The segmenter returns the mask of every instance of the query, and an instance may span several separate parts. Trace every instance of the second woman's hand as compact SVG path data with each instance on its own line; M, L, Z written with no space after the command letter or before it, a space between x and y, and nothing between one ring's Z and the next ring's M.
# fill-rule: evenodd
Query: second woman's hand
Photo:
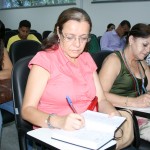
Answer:
M146 93L148 94L144 94L136 98L136 100L132 102L132 106L135 107L150 107L150 94Z

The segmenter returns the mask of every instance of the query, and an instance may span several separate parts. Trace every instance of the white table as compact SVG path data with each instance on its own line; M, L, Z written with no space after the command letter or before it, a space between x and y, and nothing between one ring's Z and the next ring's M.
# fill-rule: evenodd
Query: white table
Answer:
M51 140L51 135L53 131L53 129L45 128L40 128L38 129L37 129L27 132L27 134L33 141L38 142L41 144L42 144L48 148L52 146L53 147L63 150L88 150L85 148L77 146L67 143L52 139ZM108 148L115 147L116 143L116 142L117 141L113 140L111 141L101 148L98 150L106 150ZM114 148L112 148L112 150L116 149Z

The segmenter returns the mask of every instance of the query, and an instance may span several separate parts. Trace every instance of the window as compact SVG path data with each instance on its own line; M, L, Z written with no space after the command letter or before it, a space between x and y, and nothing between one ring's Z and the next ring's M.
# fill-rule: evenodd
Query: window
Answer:
M2 6L1 8L3 9L8 8L15 8L30 7L38 7L42 6L57 5L68 5L75 4L76 0L2 0L1 4L2 3L1 7Z

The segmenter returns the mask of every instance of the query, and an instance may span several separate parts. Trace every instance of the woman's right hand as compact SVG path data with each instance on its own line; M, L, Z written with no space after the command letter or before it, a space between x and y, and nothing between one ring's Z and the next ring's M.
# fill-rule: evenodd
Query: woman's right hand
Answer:
M150 94L144 94L138 97L136 97L135 101L132 102L132 106L135 107L150 107Z
M58 116L59 118L58 117L59 121L58 120L59 125L58 123L59 128L66 130L71 130L69 131L73 130L77 130L83 128L85 125L85 121L83 116L79 114L73 113L71 113L65 116Z

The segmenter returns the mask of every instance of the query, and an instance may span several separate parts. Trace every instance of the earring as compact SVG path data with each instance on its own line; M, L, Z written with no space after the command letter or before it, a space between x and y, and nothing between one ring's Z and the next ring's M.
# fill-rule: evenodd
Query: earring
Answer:
M60 38L58 38L58 43L60 43Z

